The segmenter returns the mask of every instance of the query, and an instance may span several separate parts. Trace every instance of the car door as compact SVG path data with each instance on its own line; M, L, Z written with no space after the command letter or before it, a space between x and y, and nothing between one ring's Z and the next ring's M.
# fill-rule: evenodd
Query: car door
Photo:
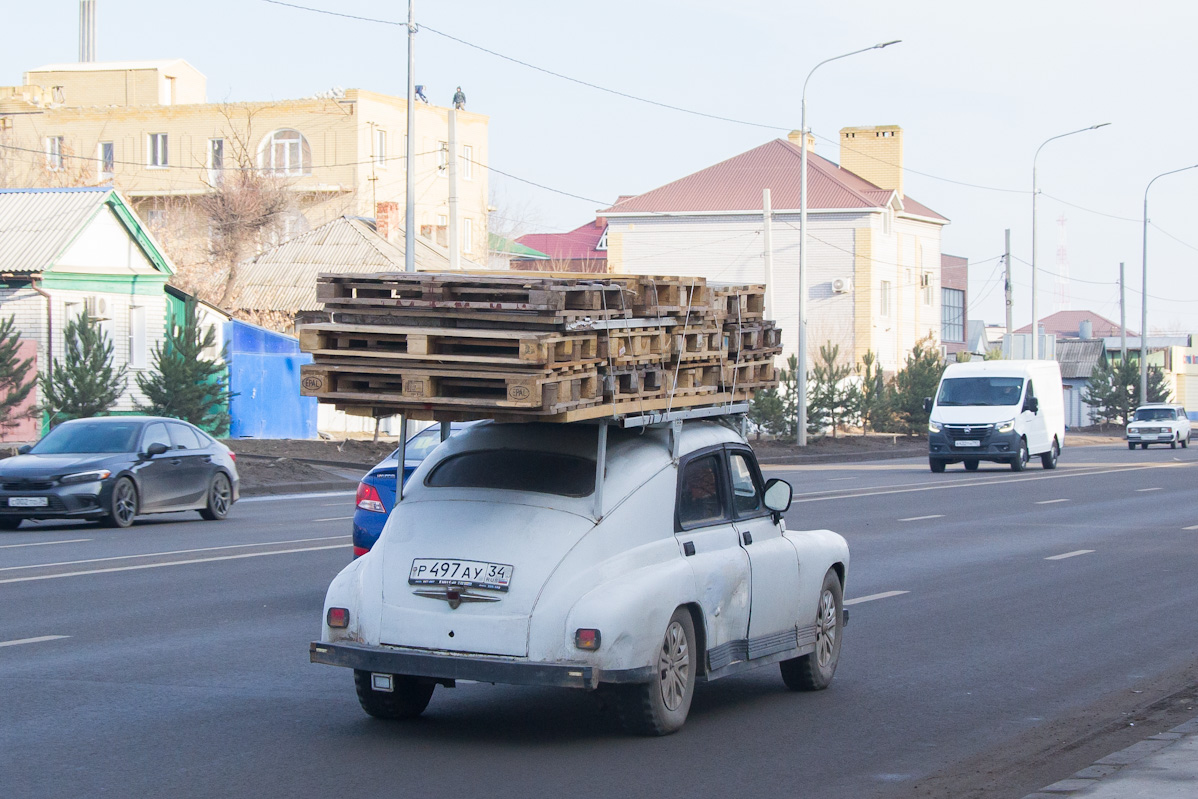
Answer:
M138 475L139 489L139 504L142 511L159 510L170 505L170 499L174 492L173 483L175 476L176 465L170 451L172 443L165 423L156 422L148 424L144 429L138 452L144 457L132 469ZM168 452L152 457L144 456L150 445L159 442L168 448Z
M796 548L783 534L783 528L764 505L764 483L754 456L749 449L731 448L727 452L733 504L734 524L738 532L740 544L750 559L752 593L748 635L751 659L795 646L793 638L775 636L780 632L793 632L798 621L800 564Z
M690 455L680 463L675 515L675 533L680 549L692 567L707 628L707 645L710 668L714 670L747 658L746 640L748 631L751 595L751 576L748 555L739 543L738 532L732 522L725 460L722 448L718 447Z
M1046 419L1047 414L1041 409L1034 411L1030 409L1033 400L1036 396L1034 390L1033 381L1029 378L1026 385L1026 391L1021 411L1022 426L1028 445L1029 453L1036 454L1047 451L1050 447Z
M187 423L170 421L167 425L173 445L170 453L177 462L175 477L174 495L171 501L171 505L187 507L200 503L206 495L211 471L211 457L200 437Z

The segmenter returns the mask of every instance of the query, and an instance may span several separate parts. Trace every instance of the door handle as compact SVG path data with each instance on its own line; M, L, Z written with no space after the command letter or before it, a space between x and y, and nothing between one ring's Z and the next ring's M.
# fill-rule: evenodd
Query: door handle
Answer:
M750 532L746 531L742 534L742 538L744 545L751 545L753 540Z
M169 461L173 465L178 465L182 463L182 459L180 458L173 458Z

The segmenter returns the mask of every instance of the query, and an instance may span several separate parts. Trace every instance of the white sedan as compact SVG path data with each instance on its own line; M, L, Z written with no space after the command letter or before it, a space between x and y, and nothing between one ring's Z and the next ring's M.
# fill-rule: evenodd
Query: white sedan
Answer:
M849 556L846 540L832 531L787 531L781 515L791 506L791 486L781 480L764 481L753 453L740 434L715 421L692 421L637 429L591 424L478 424L443 443L413 474L373 550L344 568L327 591L321 640L310 645L311 661L353 668L358 698L365 712L378 718L412 718L424 712L436 685L453 686L456 680L558 686L606 692L630 731L660 735L679 730L688 715L695 684L775 662L787 687L800 691L826 688L836 672L846 614L842 601Z

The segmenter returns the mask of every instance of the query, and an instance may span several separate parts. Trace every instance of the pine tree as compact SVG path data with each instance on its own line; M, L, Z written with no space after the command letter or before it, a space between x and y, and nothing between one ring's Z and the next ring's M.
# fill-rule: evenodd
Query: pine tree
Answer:
M834 439L839 425L858 421L861 409L861 388L851 379L854 369L848 364L841 362L838 345L828 342L820 347L819 356L810 375L811 403L808 417L817 417L822 422L816 430L830 425Z
M895 375L895 412L896 420L907 434L914 435L926 429L929 413L923 410L923 399L935 395L944 367L939 351L935 348L933 339L929 336L917 342L908 356L904 368Z
M863 435L869 430L880 431L889 429L893 412L891 392L885 382L883 372L878 362L877 356L871 351L867 351L862 357L859 369L861 376L861 415Z
M25 402L36 383L36 374L29 375L32 359L20 360L18 356L20 345L20 334L15 329L15 317L10 317L0 324L0 427L10 427L35 413L33 408L19 410L20 406Z
M140 411L148 414L183 419L215 435L223 435L228 432L231 420L227 410L228 401L233 395L228 389L224 363L203 357L203 351L215 345L215 329L210 327L202 333L199 326L195 301L190 301L185 304L183 324L173 321L166 341L155 346L153 353L155 371L137 377L138 386L150 402L138 406Z
M757 427L758 431L757 438L760 439L760 431L766 431L774 435L782 435L786 428L786 420L784 416L785 404L777 388L756 391L749 407L748 417Z
M66 357L64 361L54 360L52 372L41 377L40 382L44 410L48 412L51 426L75 418L87 418L103 414L113 406L127 387L127 366L123 365L118 369L113 367L113 345L101 327L85 312L68 322L64 335Z
M1147 391L1149 403L1167 403L1171 401L1172 392L1167 383L1163 372L1159 367L1149 366L1147 372ZM1144 403L1140 398L1140 383L1137 379L1135 384L1133 408Z

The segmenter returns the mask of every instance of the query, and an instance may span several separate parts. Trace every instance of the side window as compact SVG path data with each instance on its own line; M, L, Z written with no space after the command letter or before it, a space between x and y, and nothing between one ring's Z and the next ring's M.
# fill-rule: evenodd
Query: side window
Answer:
M173 448L186 450L202 448L199 440L191 428L185 425L176 423L169 424L171 438L173 441Z
M156 443L160 443L164 445L169 449L173 446L167 431L166 425L162 423L153 423L148 425L143 435L143 439L141 448L141 452L146 452L151 444Z
M718 453L692 460L685 465L681 478L677 504L678 521L683 527L717 522L728 518L726 504L722 495Z
M732 452L729 457L733 494L733 503L737 517L752 515L764 509L761 489L756 480L754 471L744 453Z
M1023 411L1030 410L1030 403L1035 397L1033 382L1029 379L1027 383L1026 393L1022 409Z

